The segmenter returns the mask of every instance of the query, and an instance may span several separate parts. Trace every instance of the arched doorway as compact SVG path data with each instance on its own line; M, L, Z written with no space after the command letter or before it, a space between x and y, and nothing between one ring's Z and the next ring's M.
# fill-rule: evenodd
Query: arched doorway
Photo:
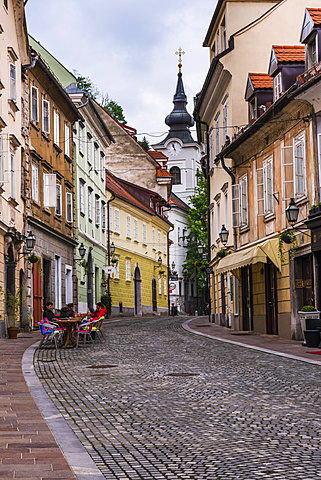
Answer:
M16 291L15 286L15 274L16 264L14 256L14 252L12 244L10 243L7 250L6 263L6 290L13 296L15 296Z
M88 257L88 261L87 282L87 299L88 309L93 312L94 308L93 287L94 270L93 269L92 248L91 246L89 249Z
M138 264L137 263L134 272L134 311L135 315L141 316L142 314L142 309L141 288L141 274L140 269Z
M152 310L156 312L157 310L157 286L155 277L153 277L152 282Z

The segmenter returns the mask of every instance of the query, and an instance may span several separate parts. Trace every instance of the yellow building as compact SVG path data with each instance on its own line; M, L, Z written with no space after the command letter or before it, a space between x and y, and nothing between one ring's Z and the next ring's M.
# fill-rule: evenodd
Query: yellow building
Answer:
M114 269L106 283L112 298L112 314L140 315L162 313L167 315L169 306L168 270L168 233L172 225L166 217L167 202L158 194L140 186L135 185L116 177L107 170L106 175L108 227L108 263ZM165 168L164 173L170 175Z

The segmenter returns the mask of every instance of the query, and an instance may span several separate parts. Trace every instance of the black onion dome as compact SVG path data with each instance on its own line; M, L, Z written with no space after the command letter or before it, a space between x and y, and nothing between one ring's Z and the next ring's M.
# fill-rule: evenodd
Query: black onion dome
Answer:
M177 85L175 94L173 98L174 107L171 113L166 117L165 122L170 128L170 130L184 130L188 129L194 125L194 121L191 115L187 112L186 107L187 103L187 96L185 95L182 77L182 73L179 71Z

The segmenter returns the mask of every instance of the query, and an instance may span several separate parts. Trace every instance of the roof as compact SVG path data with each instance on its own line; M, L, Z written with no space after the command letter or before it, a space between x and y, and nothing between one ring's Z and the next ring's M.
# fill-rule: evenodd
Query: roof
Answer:
M292 46L282 45L273 45L273 49L275 53L278 63L302 62L305 62L305 45L296 45Z
M167 170L167 169L159 167L157 167L157 176L160 177L171 177L172 175Z
M187 211L189 210L189 208L187 204L176 195L172 192L170 196L169 201L168 203L173 206L175 206Z
M249 73L249 76L251 80L254 89L272 89L273 87L273 78L268 75L269 74L263 73Z
M162 152L151 150L149 150L148 153L156 160L168 160L168 157L164 154Z
M111 172L106 169L106 188L117 196L137 207L140 209L145 211L152 215L155 215L155 211L145 205L128 192L118 181L117 177L114 176Z
M307 8L307 12L308 11L315 26L321 26L321 8Z

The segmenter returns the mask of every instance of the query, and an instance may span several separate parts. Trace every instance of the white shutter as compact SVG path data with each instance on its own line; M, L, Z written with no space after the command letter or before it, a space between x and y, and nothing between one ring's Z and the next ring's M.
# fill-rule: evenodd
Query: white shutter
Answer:
M214 164L214 159L213 142L213 130L211 130L209 136L209 168L212 169Z
M69 192L67 192L66 195L66 218L67 222L71 223L72 221L72 194Z
M146 245L147 236L146 225L147 224L143 223L143 244Z
M9 88L9 98L14 101L16 101L17 97L17 91L16 72L16 65L12 63L9 63L9 75L10 79Z
M60 216L62 214L61 203L61 194L62 188L61 184L56 184L56 214Z
M113 230L112 225L113 227L112 211L112 206L109 206L109 231L112 231Z
M130 260L128 259L126 259L126 281L130 281Z
M119 210L117 209L115 209L114 218L115 216L115 233L119 233Z
M56 174L44 174L43 176L44 188L44 207L47 208L56 206Z
M138 220L136 219L134 219L134 235L135 241L138 241Z
M39 119L38 102L38 88L31 86L31 120L34 122L38 123Z
M257 174L257 192L258 212L258 216L262 216L265 214L264 207L264 179L263 168L258 168L256 172Z
M34 164L32 164L32 196L33 200L37 202L39 201L39 197L38 180L38 166Z
M239 188L239 184L235 184L231 186L232 188L232 221L233 227L238 227L240 223L239 219L240 211L240 207Z
M69 126L65 124L65 153L69 158L70 156L70 130Z
M294 176L293 153L293 146L286 146L282 145L281 148L281 158L282 190L282 200L287 201L294 197Z
M54 113L54 142L58 147L59 145L59 139L60 135L59 130L59 115L55 110Z
M50 114L49 101L43 99L42 104L42 127L43 131L45 134L49 134L50 132Z
M130 215L127 215L127 238L131 238L131 219Z

